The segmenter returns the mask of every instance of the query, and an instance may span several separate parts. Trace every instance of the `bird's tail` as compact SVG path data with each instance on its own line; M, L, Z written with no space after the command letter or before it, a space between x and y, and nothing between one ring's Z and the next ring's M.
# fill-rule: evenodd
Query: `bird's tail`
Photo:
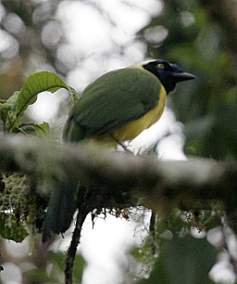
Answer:
M50 240L54 233L55 234L64 233L70 226L73 219L73 216L77 208L78 204L77 199L78 201L79 183L75 181L70 181L68 178L63 181L54 180L50 183L53 189L50 198L45 220L43 235L43 242Z

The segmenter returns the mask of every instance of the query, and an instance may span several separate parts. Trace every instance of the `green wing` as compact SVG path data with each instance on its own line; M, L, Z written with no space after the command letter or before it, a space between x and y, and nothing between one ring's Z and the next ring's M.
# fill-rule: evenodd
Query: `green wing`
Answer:
M73 110L66 127L65 134L67 140L78 141L93 136L107 133L121 126L127 122L138 118L142 116L148 111L154 107L159 99L160 88L161 86L159 80L152 74L140 68L126 68L110 72L97 79L96 81L87 87Z

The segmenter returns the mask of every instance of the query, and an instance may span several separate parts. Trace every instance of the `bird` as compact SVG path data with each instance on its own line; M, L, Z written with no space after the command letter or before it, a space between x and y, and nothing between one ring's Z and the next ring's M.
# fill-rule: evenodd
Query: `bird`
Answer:
M96 143L101 143L112 147L135 138L144 130L158 121L164 111L167 95L174 91L177 83L196 78L193 74L184 71L181 67L176 64L163 59L154 59L143 63L112 71L103 75L87 86L72 109L64 129L64 139L66 142L79 143L92 141ZM47 229L46 231L58 234L66 231L70 225L77 207L75 188L80 191L80 186L73 184L69 181L65 181L63 185L54 190L51 196L46 217Z

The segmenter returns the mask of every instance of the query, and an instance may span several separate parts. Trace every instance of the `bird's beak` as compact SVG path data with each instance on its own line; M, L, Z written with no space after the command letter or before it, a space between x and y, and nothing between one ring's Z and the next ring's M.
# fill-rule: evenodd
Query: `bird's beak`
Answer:
M175 82L179 82L183 81L195 79L195 76L193 74L186 72L173 72L172 77L177 81Z

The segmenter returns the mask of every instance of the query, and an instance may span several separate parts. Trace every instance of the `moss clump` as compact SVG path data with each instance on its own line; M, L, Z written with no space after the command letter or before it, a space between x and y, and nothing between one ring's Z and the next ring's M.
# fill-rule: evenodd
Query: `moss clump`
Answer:
M42 202L42 198L37 194L35 190L32 192L32 185L29 179L25 175L15 174L2 174L0 181L0 235L4 238L13 240L19 242L23 240L28 234L28 225L31 225L32 231L36 230L34 229L40 230L42 226L40 219L43 219L44 213L44 202Z

